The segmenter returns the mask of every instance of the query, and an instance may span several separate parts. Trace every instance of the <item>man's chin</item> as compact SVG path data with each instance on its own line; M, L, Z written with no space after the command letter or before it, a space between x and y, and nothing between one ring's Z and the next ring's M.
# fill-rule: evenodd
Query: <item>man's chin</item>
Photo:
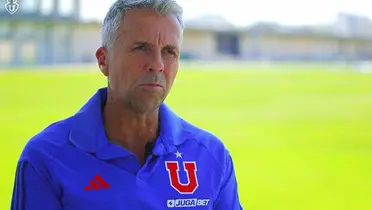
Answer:
M133 101L131 101L130 106L129 108L135 112L139 114L143 114L147 113L152 112L158 109L163 102L163 100L156 100L148 98L148 99L137 101L139 100ZM128 104L127 102L126 104Z

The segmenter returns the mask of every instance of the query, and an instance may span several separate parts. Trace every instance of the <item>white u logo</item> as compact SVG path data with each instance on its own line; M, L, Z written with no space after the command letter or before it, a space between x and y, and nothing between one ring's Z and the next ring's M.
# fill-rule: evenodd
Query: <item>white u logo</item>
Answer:
M17 12L17 11L19 7L19 3L18 5L17 0L6 0L7 3L5 5L5 9L6 9L8 13L13 14L16 12Z

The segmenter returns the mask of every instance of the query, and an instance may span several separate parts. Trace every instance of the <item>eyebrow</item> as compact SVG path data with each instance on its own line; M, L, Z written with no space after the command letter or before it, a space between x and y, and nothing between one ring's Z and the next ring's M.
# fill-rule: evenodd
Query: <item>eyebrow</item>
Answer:
M162 48L176 50L178 52L179 50L177 49L179 48L172 44L167 44ZM133 45L153 45L147 41L137 41L133 43L135 44Z
M134 42L134 45L149 45L150 43L146 41L138 41Z
M175 47L177 46L170 44L168 44L164 46L164 48L174 50L178 52L179 51L178 47Z

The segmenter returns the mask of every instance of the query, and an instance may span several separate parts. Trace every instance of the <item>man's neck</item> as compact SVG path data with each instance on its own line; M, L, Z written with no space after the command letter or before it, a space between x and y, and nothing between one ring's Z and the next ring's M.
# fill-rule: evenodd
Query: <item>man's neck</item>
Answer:
M158 135L159 131L159 113L158 109L152 112L139 114L131 110L126 108L121 104L116 103L108 101L104 107L103 116L104 124L107 136L109 141L120 146L137 155L140 160L143 155L145 151L145 147L148 142L155 141Z

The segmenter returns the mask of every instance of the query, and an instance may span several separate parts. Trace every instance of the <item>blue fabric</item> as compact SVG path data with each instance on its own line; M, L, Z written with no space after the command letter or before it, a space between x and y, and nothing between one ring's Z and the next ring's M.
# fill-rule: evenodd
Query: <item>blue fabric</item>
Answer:
M163 210L181 206L190 209L240 210L242 208L239 202L238 191L232 159L228 151L220 140L216 136L193 125L180 118L165 104L160 105L160 134L156 142L151 155L147 159L146 163L142 166L131 152L109 142L105 134L102 118L102 109L107 98L107 88L102 88L73 116L53 123L28 141L19 159L15 179L11 206L11 210L122 210L126 209L137 210Z

